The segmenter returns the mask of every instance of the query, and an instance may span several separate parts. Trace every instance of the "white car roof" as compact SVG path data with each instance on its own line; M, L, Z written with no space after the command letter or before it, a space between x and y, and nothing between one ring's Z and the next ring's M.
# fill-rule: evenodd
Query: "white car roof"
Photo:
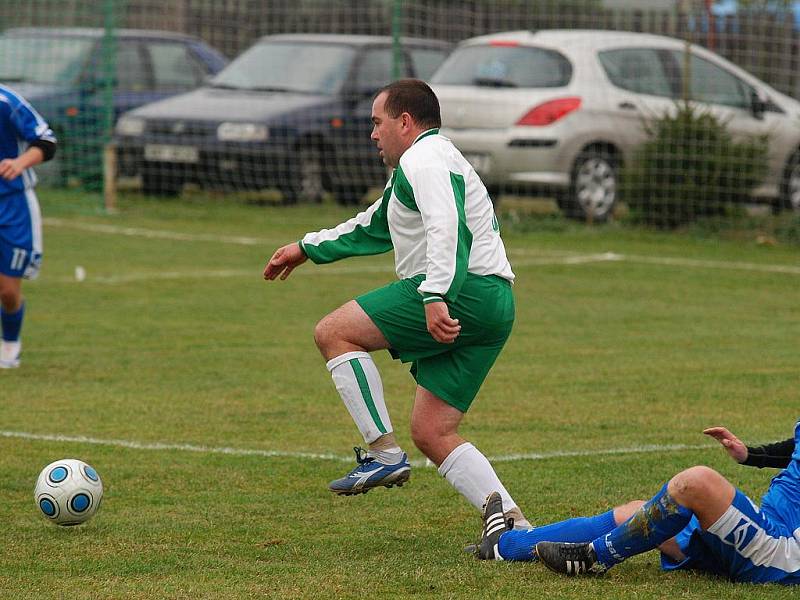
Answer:
M597 30L569 30L553 29L551 30L527 31L528 30L501 32L479 36L463 41L461 45L479 45L494 41L516 42L520 44L532 44L565 49L589 46L595 49L614 48L624 46L633 46L641 44L653 45L674 48L684 44L683 40L653 34L619 31Z

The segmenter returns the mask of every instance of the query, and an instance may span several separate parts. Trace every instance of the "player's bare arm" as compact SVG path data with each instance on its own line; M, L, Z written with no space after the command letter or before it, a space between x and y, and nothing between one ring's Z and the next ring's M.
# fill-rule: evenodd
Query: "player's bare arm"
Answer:
M458 320L450 317L448 308L446 302L430 302L425 305L426 321L428 330L436 341L449 344L454 342L460 332L461 327Z
M38 147L33 146L29 148L22 154L16 158L10 159L5 159L0 162L0 177L6 180L12 180L21 175L25 169L43 162L44 158L44 152Z
M748 456L748 451L747 446L725 427L718 426L704 429L703 433L712 437L720 442L730 456L735 460L740 463L746 460Z
M301 248L299 243L295 242L281 247L277 249L265 267L263 274L264 280L274 280L279 276L281 280L285 280L295 268L305 262L308 258Z

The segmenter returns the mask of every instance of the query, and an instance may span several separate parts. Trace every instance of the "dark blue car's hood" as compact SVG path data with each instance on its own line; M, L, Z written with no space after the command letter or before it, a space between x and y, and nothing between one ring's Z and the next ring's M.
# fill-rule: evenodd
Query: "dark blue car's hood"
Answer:
M127 114L150 119L175 119L221 121L228 119L239 121L250 120L262 122L299 110L328 103L332 100L329 96L279 92L255 92L204 87L182 95L172 97L137 108Z

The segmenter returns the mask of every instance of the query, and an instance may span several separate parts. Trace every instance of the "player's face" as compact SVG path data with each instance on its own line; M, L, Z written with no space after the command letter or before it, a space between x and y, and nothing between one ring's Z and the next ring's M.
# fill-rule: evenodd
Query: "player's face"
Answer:
M376 144L384 164L393 168L398 166L400 158L414 140L410 138L410 129L412 125L411 117L408 113L404 113L394 118L388 115L385 110L385 102L387 94L385 92L378 95L373 102L372 113L373 130L371 138Z

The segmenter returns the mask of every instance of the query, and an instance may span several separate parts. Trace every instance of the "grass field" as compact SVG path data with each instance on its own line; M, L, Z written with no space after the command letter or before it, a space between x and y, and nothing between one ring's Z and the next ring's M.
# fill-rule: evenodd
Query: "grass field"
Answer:
M313 344L315 321L355 295L393 278L391 255L321 266L304 265L286 282L263 282L260 272L275 246L346 218L350 211L333 206L264 207L197 197L164 203L124 198L118 215L104 215L74 196L42 191L46 255L41 279L26 285L27 309L23 368L0 373L0 466L2 470L0 598L380 598L797 598L797 590L736 585L692 573L662 574L656 554L639 556L598 579L571 580L554 576L538 564L479 563L460 550L478 535L480 516L431 467L426 468L407 431L414 384L406 368L383 354L376 356L399 439L418 465L408 486L349 498L333 497L325 484L350 468L351 447L361 441ZM517 322L510 341L463 424L462 433L495 461L496 469L529 517L538 522L597 512L636 497L648 497L676 471L696 463L712 465L758 499L774 473L737 466L699 432L706 426L723 423L747 441L760 443L788 437L799 412L800 252L795 248L633 231L609 226L504 232L516 274ZM97 518L79 528L56 528L37 515L32 496L34 481L43 465L61 457L78 457L97 467L107 489ZM86 271L85 281L74 279L77 265Z

